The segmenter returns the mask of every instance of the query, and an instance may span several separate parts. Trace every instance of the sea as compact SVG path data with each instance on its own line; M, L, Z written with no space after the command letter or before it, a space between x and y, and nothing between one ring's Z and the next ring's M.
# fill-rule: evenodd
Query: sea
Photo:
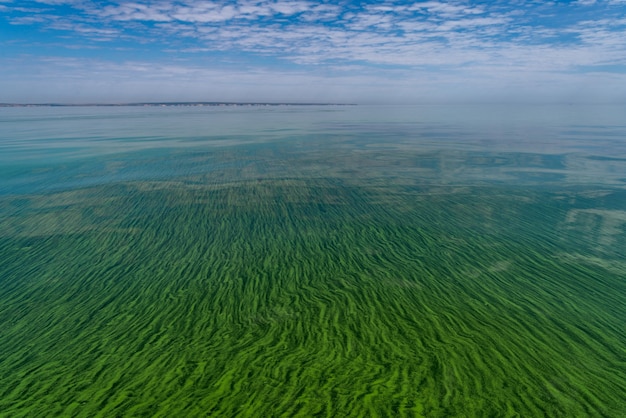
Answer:
M0 417L626 417L626 107L622 105L229 105L219 106L47 106L0 108Z

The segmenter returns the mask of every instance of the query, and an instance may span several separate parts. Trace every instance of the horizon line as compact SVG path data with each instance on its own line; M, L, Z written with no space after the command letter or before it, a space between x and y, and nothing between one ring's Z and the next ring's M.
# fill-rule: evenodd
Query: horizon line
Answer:
M128 102L112 103L108 102L98 103L69 103L55 102L33 103L0 103L0 107L115 107L132 106L136 107L145 106L163 107L172 106L356 106L356 103L311 102L249 102L223 101L212 101L208 102L202 101L166 101L158 102Z

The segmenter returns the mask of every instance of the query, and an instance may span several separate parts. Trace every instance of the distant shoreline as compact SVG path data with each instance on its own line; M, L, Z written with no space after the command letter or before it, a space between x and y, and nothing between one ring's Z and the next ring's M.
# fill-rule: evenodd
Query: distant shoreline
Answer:
M280 102L140 102L136 103L87 103L77 104L55 103L27 103L23 104L17 103L0 103L0 107L192 107L215 106L356 106L356 104L346 103L302 103Z

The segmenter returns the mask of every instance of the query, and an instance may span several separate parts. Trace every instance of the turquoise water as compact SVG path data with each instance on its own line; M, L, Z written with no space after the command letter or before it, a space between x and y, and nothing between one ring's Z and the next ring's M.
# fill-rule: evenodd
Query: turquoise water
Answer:
M545 106L334 106L1 108L0 122L0 324L0 415L13 416L558 416L626 416L626 145L625 108L614 106Z

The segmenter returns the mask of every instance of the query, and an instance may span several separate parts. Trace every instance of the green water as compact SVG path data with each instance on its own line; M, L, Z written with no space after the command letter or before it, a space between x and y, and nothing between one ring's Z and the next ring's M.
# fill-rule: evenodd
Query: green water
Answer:
M4 188L0 202L0 412L3 417L221 416L558 417L617 417L626 415L626 178L623 137L589 128L558 142L566 130L543 125L550 151L525 142L517 145L492 139L504 134L523 137L526 119L477 127L466 120L428 125L395 113L374 125L357 110L321 111L313 118L303 109L264 113L253 110L218 115L233 118L212 131L205 124L215 113L194 113L137 114L155 124L165 116L186 126L179 138L175 130L144 142L149 128L124 112L97 114L81 129L85 135L62 147L48 115L37 115L43 133L33 133L22 113L5 116L5 136L31 142L28 147L5 140ZM233 121L258 121L258 137ZM77 114L63 114L62 127L76 127ZM115 139L123 148L105 152L102 144ZM596 136L584 146L577 139L590 129ZM599 141L608 146L602 152L591 150ZM106 129L108 121L129 123ZM85 132L103 124L99 134Z

